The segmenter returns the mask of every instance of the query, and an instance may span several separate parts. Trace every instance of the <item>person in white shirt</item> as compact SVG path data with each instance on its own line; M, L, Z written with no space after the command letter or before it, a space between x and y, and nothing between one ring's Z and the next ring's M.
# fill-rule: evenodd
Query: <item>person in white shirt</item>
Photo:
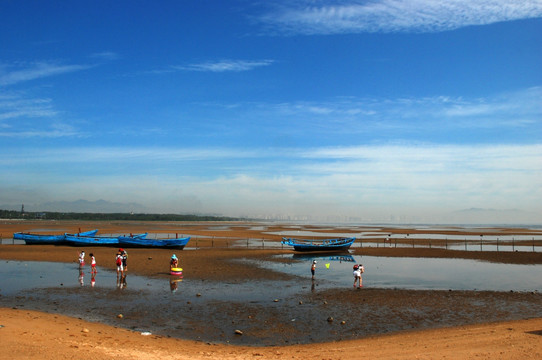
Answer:
M356 283L358 283L359 288L363 287L362 282L362 273L364 272L364 268L362 264L358 264L360 265L356 265L355 264L353 273L354 277L354 283L353 285L355 289L356 287Z

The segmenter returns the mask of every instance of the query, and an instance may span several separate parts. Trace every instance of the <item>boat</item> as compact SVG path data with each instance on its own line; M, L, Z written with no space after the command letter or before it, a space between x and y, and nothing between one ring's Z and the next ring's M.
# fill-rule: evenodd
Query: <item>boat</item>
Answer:
M109 246L118 245L119 242L118 237L98 236L83 236L79 234L65 234L65 240L64 240L67 245L76 246Z
M20 240L24 240L26 245L41 245L52 244L56 245L63 244L65 240L65 234L56 235L52 235L29 233L17 232L13 234L13 239ZM85 232L79 232L78 235L85 236L91 236L95 235L98 231L97 229Z
M119 246L128 247L155 248L169 248L182 249L186 246L190 239L190 237L174 238L150 239L137 237L118 236Z
M332 239L312 240L300 239L286 238L282 238L284 239L280 242L284 245L292 246L295 251L303 251L307 252L314 251L343 251L349 249L351 245L355 242L355 238L340 238Z

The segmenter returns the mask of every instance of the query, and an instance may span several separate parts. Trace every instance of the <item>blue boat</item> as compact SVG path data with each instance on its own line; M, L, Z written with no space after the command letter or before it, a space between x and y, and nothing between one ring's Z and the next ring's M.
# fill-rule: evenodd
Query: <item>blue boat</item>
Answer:
M57 235L52 235L29 233L17 232L13 234L13 239L24 240L26 245L46 245L50 244L59 245L64 243L65 239L65 234ZM77 233L78 235L85 236L91 236L95 235L98 231L97 229L89 231Z
M65 243L69 245L76 246L115 246L119 244L119 236L83 236L79 234L65 234ZM147 233L143 233L131 236L135 239L140 239L146 237Z
M96 236L84 236L77 234L65 234L65 240L64 240L67 245L76 246L109 246L118 245L119 241L118 242L118 237Z
M341 238L333 239L313 240L299 239L287 238L283 238L282 244L285 245L292 246L295 251L310 252L317 251L315 252L327 251L325 252L336 251L343 251L349 249L351 245L355 242L355 238Z
M119 236L119 246L126 247L158 248L168 248L183 249L189 241L191 237L178 238L156 239L150 239L131 236L132 237Z

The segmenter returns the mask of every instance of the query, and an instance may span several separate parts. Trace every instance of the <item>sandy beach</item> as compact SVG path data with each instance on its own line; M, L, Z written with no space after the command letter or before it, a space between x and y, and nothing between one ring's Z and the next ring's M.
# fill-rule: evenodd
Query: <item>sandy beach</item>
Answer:
M459 359L468 358L497 359L533 359L542 357L542 314L542 298L539 292L445 291L422 291L379 289L364 289L360 291L338 289L332 291L324 290L299 296L291 301L312 305L311 312L300 306L294 310L278 307L249 304L223 304L224 319L230 316L238 325L247 323L239 314L250 319L250 329L242 335L227 334L222 341L200 341L172 338L162 335L144 336L123 323L117 325L64 316L61 312L51 313L39 312L24 306L1 306L0 339L5 348L2 358L24 359L37 356L47 359L75 358L155 359L167 357L196 359L211 358L238 359L254 358L333 359L383 358L400 359ZM189 270L192 281L240 283L250 280L281 282L296 281L287 274L267 270L237 259L267 260L273 255L292 251L279 248L234 248L230 246L232 239L264 239L271 242L280 240L281 236L272 234L289 227L271 225L263 227L243 223L221 224L198 223L182 224L160 223L93 223L2 221L0 225L0 233L6 238L14 232L41 229L60 233L99 228L101 233L135 233L142 232L187 234L200 237L197 250L182 250L182 267ZM542 252L489 252L455 251L432 248L363 247L350 250L353 254L365 256L455 258L471 259L510 264L542 264ZM299 318L322 312L326 307L331 308L337 320L330 329L336 333L332 341L320 341L324 336L314 336L319 340L308 344L286 344L279 342L265 346L229 345L228 336L275 338L288 333L319 331L301 323L285 322L280 314L290 310ZM27 261L75 262L77 249L69 246L51 246L1 245L0 259ZM130 273L161 279L168 276L164 269L172 252L164 250L130 249ZM109 259L116 250L110 248L92 248L98 259ZM214 323L203 318L195 326L200 326L202 332L210 331ZM504 233L538 234L529 229L498 229ZM412 228L379 229L396 234L413 233ZM193 304L196 317L208 314ZM371 335L355 337L351 334L364 332L373 329ZM113 260L99 265L113 270ZM330 231L313 226L310 231ZM345 228L333 230L339 232L352 231Z

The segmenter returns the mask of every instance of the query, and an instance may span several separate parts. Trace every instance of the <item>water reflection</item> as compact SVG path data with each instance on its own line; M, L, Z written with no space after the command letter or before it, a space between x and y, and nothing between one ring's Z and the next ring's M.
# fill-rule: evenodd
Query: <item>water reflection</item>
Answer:
M84 286L84 271L82 267L79 267L79 274L78 279L80 286Z
M126 288L127 286L127 275L126 273L122 273L122 275L117 275L117 284L116 282L117 288L121 289L121 290Z
M170 285L170 291L173 293L177 291L178 289L178 284L180 281L181 283L183 279L181 278L171 278L169 283Z

